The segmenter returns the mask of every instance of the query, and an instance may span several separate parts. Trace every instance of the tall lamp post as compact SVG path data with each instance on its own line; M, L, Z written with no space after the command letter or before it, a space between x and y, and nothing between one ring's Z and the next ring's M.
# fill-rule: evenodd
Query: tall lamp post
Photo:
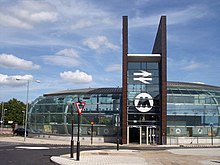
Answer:
M1 122L0 120L1 124L1 134L3 130L3 123L4 121L3 120L4 116L3 118L4 114L4 111L3 113L4 109L4 103L2 101L1 106Z
M23 129L25 126L25 111L22 111L23 115Z
M70 153L70 157L73 158L74 146L73 132L74 130L74 120L73 109L71 109L71 146ZM73 104L74 104L74 103L73 102Z
M26 97L27 95L26 99L26 103L25 118L25 127L24 130L25 128L24 135L24 141L26 141L27 131L27 126L28 112L28 107L29 109L28 105L29 91L29 85L31 80L27 79L23 79L17 78L15 79L19 81L20 80L26 80L27 82L27 93ZM39 83L41 82L38 80L34 80L34 82Z
M27 80L27 92L26 105L25 118L25 130L24 137L24 141L26 141L27 131L27 125L28 111L28 104L29 90L29 80Z
M7 109L4 109L4 103L2 101L2 105L1 118L1 133L3 131L4 123L5 111L7 111Z

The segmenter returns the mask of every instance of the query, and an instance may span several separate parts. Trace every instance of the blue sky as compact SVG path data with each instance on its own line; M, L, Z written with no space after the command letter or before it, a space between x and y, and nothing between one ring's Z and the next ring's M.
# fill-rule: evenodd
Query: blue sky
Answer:
M220 86L219 72L220 70L220 36L219 32L220 22L220 0L214 0L119 0L81 0L15 0L11 1L5 0L0 0L0 101L7 101L12 98L26 102L26 97L27 83L30 79L29 96L29 100L32 101L45 93L69 89L85 88L90 87L121 87L122 39L121 31L122 27L122 16L125 15L129 17L129 53L151 53L159 21L161 15L167 15L168 75L168 81L200 82L211 85ZM36 83L35 80L40 80L41 83Z

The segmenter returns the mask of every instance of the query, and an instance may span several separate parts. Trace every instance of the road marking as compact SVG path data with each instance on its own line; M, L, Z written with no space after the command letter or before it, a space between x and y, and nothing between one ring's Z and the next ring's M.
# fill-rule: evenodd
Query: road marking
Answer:
M6 151L11 151L15 149L13 149L6 149Z
M47 147L32 147L24 146L20 146L15 148L22 149L26 149L37 150L41 150L50 149Z

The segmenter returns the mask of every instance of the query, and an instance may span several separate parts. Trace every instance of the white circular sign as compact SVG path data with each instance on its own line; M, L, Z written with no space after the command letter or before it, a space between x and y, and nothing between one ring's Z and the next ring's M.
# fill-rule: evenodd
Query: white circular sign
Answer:
M203 129L201 128L200 128L197 130L199 134L202 134L203 133Z
M180 134L181 133L181 129L177 128L176 131L177 134Z
M137 110L141 112L147 112L152 109L154 103L153 100L152 96L147 93L142 93L138 94L135 98L135 99L134 103Z
M105 135L109 134L109 130L106 128L105 130L104 128L104 133Z

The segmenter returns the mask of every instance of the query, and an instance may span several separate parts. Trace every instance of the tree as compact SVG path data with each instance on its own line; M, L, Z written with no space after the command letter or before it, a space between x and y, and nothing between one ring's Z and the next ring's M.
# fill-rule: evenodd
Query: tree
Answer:
M26 105L22 102L14 98L10 100L9 101L4 103L4 109L7 109L7 111L5 111L5 115L4 119L5 123L8 123L8 121L14 121L12 122L19 124L17 125L22 125L23 123L23 112L25 112Z

